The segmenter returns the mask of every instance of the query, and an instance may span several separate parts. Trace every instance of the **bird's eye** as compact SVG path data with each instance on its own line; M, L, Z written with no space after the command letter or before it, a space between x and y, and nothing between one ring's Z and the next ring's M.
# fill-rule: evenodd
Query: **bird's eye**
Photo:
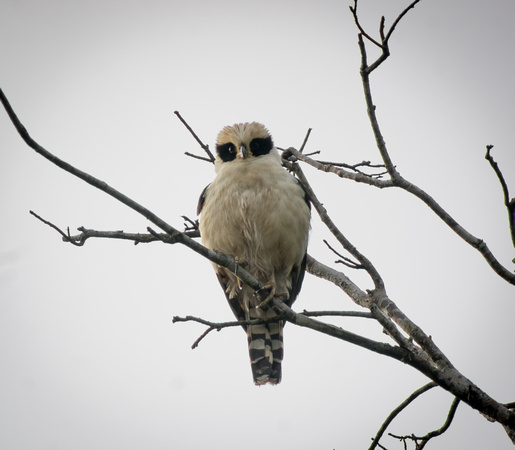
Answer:
M236 147L231 143L225 143L227 144L216 145L216 150L222 161L226 162L234 160L236 156Z
M251 141L250 146L251 151L254 156L258 156L268 154L273 147L273 143L271 137L265 138L256 138Z

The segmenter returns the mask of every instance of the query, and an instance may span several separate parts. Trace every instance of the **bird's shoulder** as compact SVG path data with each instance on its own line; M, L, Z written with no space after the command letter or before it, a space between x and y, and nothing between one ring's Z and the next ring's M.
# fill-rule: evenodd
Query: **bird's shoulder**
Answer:
M206 194L208 187L209 189L210 184L208 184L203 190L200 195L197 206L197 214L198 216L201 212L203 208L205 201Z

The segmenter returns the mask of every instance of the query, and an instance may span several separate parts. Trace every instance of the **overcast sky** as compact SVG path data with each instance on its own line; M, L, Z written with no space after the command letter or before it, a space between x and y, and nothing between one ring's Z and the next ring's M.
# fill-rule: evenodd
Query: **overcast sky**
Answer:
M204 329L196 324L171 324L173 315L194 315L213 320L233 320L210 264L185 248L155 244L135 246L127 242L91 240L81 249L62 243L58 234L29 215L31 209L62 227L146 232L147 220L46 161L24 145L5 114L0 112L0 404L0 448L13 449L263 449L365 449L390 410L428 380L406 365L292 325L286 325L283 381L278 387L253 386L244 332L236 328L212 334L194 351L189 348ZM60 157L112 185L181 229L183 214L194 219L198 195L214 176L213 166L185 156L184 151L200 153L197 145L172 112L178 109L206 143L213 145L217 133L224 125L255 120L266 124L279 147L300 146L308 127L314 128L307 150L321 150L321 159L345 162L380 161L366 116L360 77L356 30L346 1L80 1L0 0L0 85L34 139ZM513 129L515 124L514 0L422 0L398 27L391 41L392 56L372 77L373 94L384 137L400 173L432 194L468 231L485 240L498 259L511 270L514 255L499 183L484 157L486 144L495 144L493 152L515 196ZM493 273L482 257L408 194L393 190L379 190L305 168L318 194L342 232L378 267L396 304L427 332L462 372L500 402L515 401L514 333L515 290ZM500 424L492 424L462 403L450 430L431 446L440 449L512 449ZM453 397L435 389L416 402L388 431L400 434L423 433L442 425ZM308 275L295 309L358 309L340 290ZM362 24L375 34L382 14L389 25L408 1L360 0ZM354 278L363 289L371 287L367 277L335 264L322 239L334 240L314 216L309 253ZM349 318L335 322L346 329L386 341L378 325ZM386 440L389 449L402 448L401 444Z

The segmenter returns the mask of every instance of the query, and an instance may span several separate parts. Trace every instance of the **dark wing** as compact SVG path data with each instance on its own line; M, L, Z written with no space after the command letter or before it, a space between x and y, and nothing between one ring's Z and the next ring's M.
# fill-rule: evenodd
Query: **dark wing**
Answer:
M203 190L199 198L197 208L197 214L198 216L201 212L205 202L206 191L210 185L207 185Z
M290 308L296 299L301 289L304 277L306 265L307 255L307 251L302 261L299 266L294 266L291 271L292 285L291 289L289 291L289 299L285 302ZM311 210L311 206L308 193L305 188L303 184L296 178L295 179L298 184L302 189L304 193L304 199L310 210Z
M240 290L237 295L233 298L229 298L227 291L227 287L228 279L227 275L224 269L220 267L216 272L218 280L223 290L227 300L234 314L238 321L245 321L246 317L243 304L243 290ZM246 326L242 327L246 330Z
M291 289L289 291L289 299L285 302L290 308L298 295L301 289L304 277L307 257L307 253L306 252L300 266L294 266L291 271L292 283Z
M297 183L302 189L304 193L304 199L310 210L311 210L311 205L308 192L307 191L305 187L302 183L298 178L294 178ZM207 190L207 187L206 188ZM204 190L205 192L205 189Z

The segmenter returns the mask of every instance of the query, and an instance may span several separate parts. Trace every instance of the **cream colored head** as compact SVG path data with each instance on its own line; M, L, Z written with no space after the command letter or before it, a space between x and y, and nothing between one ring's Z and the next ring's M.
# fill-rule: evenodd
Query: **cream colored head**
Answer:
M255 122L249 123L242 123L224 127L218 135L216 144L217 158L224 162L229 162L236 159L245 159L249 157L257 157L268 154L274 147L272 139L269 132L262 124Z

